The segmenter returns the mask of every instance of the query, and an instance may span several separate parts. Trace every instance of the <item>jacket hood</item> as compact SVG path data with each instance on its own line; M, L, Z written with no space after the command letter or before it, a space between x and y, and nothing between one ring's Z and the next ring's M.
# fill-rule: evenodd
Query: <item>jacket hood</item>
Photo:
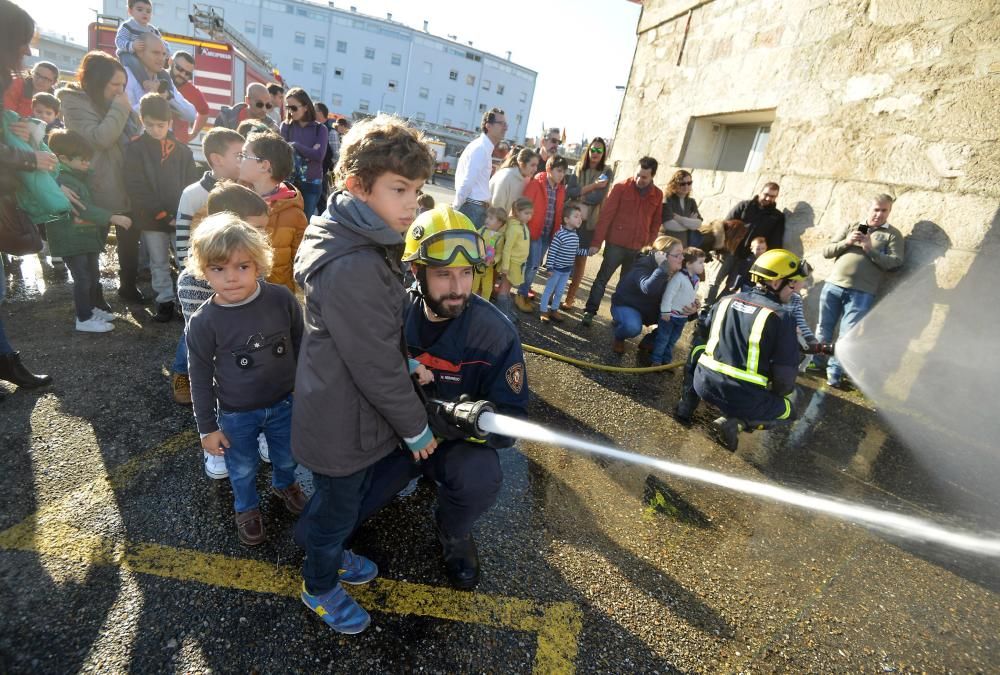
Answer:
M294 267L296 280L302 288L310 276L335 259L365 249L377 249L398 272L401 268L402 247L404 243L403 236L387 225L369 206L346 191L338 191L331 196L328 209L323 216L314 216L305 232L297 253Z
M296 207L300 209L304 209L304 200L300 192L293 185L282 182L274 193L266 198L268 204L272 213L279 212Z

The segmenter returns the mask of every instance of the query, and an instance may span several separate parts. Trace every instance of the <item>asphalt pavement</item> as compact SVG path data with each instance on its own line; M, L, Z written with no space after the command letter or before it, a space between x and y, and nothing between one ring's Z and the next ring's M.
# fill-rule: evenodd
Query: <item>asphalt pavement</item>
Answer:
M69 282L43 274L31 256L8 279L10 299L0 310L11 339L31 368L53 374L54 385L33 392L0 385L0 538L0 672L649 672L996 672L1000 666L1000 570L996 560L908 541L831 518L653 472L647 468L527 442L501 453L505 479L499 502L476 526L484 579L472 594L448 588L433 527L434 486L422 481L413 496L397 499L364 527L353 547L378 562L380 579L352 591L373 614L372 627L357 637L338 636L298 601L302 552L291 542L292 519L276 500L262 500L268 543L251 549L237 543L229 484L205 478L191 412L171 401L168 371L183 324L151 322L148 307L125 310L114 294L113 259L104 259L108 297L124 317L111 335L75 333ZM801 379L806 417L791 433L757 433L743 438L738 454L727 453L705 433L712 411L699 411L693 428L683 428L668 415L680 387L679 374L602 373L531 355L527 357L532 419L549 427L644 454L924 517L974 531L994 526L999 509L997 497L944 484L898 442L861 394L826 390L820 379ZM607 299L592 328L581 327L577 308L561 326L546 326L529 316L520 323L523 342L589 361L629 366L638 363L634 340L620 358L611 354ZM261 469L258 488L264 495L270 470ZM600 259L593 260L579 307ZM428 187L440 202L449 192ZM686 336L676 354L687 354Z

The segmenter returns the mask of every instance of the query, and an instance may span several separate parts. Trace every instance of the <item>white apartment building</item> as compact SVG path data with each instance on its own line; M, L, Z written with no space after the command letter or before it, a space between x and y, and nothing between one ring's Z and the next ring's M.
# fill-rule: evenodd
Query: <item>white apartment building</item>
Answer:
M508 138L524 139L538 73L502 57L430 33L426 21L422 31L392 20L392 14L383 19L362 14L354 7L298 0L212 0L203 3L180 0L154 0L153 24L168 32L192 35L193 29L187 17L196 9L212 9L276 66L288 85L303 87L316 102L325 102L332 112L343 114L387 112L420 121L476 132L483 112L495 106L505 110L509 125ZM103 13L127 18L126 0L103 0Z

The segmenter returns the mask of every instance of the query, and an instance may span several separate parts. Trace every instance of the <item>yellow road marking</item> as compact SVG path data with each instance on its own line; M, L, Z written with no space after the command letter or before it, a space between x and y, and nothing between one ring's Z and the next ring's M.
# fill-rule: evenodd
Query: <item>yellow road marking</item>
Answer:
M77 523L83 511L106 504L137 475L183 449L196 447L198 435L189 430L174 436L152 450L132 458L110 473L49 504L42 505L36 512L0 534L0 549L35 552L40 555L91 565L120 566L136 573L224 588L298 598L301 585L300 568L148 543L124 542L84 531L64 522L70 514ZM415 615L538 634L534 669L536 673L574 673L583 613L571 602L541 603L521 598L462 592L446 588L380 578L369 585L348 588L353 597L367 607L391 614Z

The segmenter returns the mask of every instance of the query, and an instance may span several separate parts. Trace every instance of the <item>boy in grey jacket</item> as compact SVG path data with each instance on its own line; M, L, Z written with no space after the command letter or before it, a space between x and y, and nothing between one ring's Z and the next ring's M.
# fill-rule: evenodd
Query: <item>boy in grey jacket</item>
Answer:
M380 116L355 125L343 140L337 172L338 191L332 195L326 215L311 219L295 260L295 279L304 291L306 303L305 330L298 365L292 425L292 446L295 459L314 473L315 492L303 514L306 544L301 600L337 632L361 633L370 623L370 615L345 592L340 583L365 584L378 574L374 563L343 548L346 539L356 527L362 500L370 483L374 465L404 441L417 460L429 457L436 447L424 407L409 376L413 371L422 380L431 377L421 365L419 370L408 362L402 335L404 295L400 262L404 235L415 217L419 190L433 170L432 156L419 133L389 116Z

